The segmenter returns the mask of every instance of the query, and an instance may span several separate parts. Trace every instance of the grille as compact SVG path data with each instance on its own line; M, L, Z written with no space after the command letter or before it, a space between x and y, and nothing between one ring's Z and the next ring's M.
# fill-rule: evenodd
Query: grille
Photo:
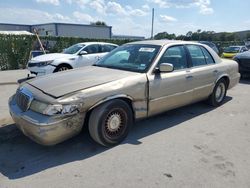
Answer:
M38 66L38 63L28 63L28 67L33 67Z
M27 111L29 107L30 101L30 97L26 95L20 91L17 91L16 94L15 99L16 97L16 102L19 107L22 111Z

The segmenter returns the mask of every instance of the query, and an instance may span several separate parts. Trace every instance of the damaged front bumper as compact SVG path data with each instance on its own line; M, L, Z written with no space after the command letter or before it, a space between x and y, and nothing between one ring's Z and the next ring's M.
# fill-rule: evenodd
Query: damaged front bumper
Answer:
M85 117L85 113L78 113L73 115L67 116L65 115L49 116L38 113L31 110L28 110L24 112L19 108L15 101L15 97L11 97L9 101L9 107L10 113L17 127L27 136L34 141L42 145L54 145L70 138L81 132L83 125Z

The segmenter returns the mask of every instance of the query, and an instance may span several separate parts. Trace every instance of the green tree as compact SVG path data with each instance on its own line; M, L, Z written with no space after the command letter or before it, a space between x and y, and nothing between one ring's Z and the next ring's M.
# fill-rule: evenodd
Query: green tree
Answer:
M246 39L249 40L250 40L250 33L249 31L246 35Z
M236 37L235 38L235 33L230 33L226 35L226 40L229 41L234 41Z
M169 40L173 39L176 39L176 35L174 34L169 34L166 32L159 32L161 33L157 33L154 37L154 39L159 39L157 40L162 39L171 39Z
M94 22L89 23L92 25L103 26L107 26L107 24L103 21L98 21Z
M219 38L221 42L222 41L226 41L226 33L221 33Z

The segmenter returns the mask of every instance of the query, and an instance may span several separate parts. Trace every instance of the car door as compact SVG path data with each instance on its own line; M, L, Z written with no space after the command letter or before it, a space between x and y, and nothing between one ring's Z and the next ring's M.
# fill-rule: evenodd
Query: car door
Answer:
M189 74L189 67L188 60L185 47L182 45L178 45L176 46L168 47L160 59L156 68L162 63L168 63L172 64L174 68L174 72L164 73L155 73L148 75L149 83L149 89L148 93L149 97L149 105L148 116L152 115L181 106L188 104L192 101L192 88L190 83L192 80Z
M207 49L202 46L198 45L186 45L187 49L189 53L192 65L192 67L190 70L190 75L192 78L192 88L194 88L193 93L193 102L203 99L207 98L212 92L217 78L220 73L218 68L213 58Z
M88 45L81 50L82 51L88 52L86 54L80 55L79 56L77 64L78 66L76 67L79 67L91 65L98 61L100 58L99 59L100 48L99 44L92 44Z

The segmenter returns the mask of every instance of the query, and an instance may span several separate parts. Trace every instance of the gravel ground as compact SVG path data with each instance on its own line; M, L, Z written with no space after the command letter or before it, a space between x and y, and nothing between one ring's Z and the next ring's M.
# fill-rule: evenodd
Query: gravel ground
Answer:
M194 188L199 187L238 188L250 188L250 102L249 98L250 88L250 80L245 80L228 92L225 104L217 108L212 108L203 103L199 103L168 112L158 116L136 123L126 140L121 144L112 148L105 148L94 143L86 131L75 137L61 144L51 147L46 147L36 144L27 138L11 124L0 128L0 187L34 187L38 188L51 187L143 187L189 187ZM0 86L1 103L7 104L8 93L3 95L3 90L11 94L15 90L15 86ZM2 105L0 110L6 112L7 108ZM0 121L0 125L5 124Z

